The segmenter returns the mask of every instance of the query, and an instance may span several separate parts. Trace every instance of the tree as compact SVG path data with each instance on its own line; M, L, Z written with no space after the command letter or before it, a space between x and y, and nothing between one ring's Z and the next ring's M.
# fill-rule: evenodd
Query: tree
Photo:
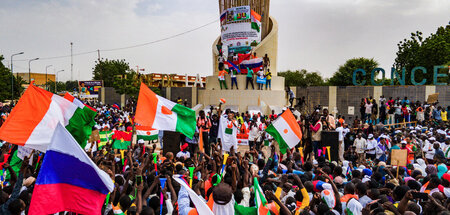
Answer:
M113 86L117 93L122 94L126 94L135 97L137 97L139 92L140 86L140 80L138 76L138 73L133 70L129 70L123 75L119 75L115 77L113 84Z
M77 80L73 81L69 81L71 80L65 82L65 90L70 92L77 91L78 91L78 82Z
M344 65L339 66L338 70L333 75L328 81L329 85L336 86L346 86L353 85L353 72L357 69L363 69L367 72L364 78L363 78L361 73L357 73L356 79L361 82L361 81L366 80L366 85L371 85L371 73L373 69L377 68L379 64L373 58L369 59L367 58L361 57L359 58L353 58L346 61ZM375 77L379 73L375 72Z
M109 60L108 59L104 60L96 61L96 65L93 69L93 79L96 80L103 80L104 86L107 87L113 87L115 79L118 75L125 75L130 69L129 64L122 59L123 60Z
M322 76L317 72L308 72L307 70L303 69L302 70L298 70L294 71L289 70L284 72L279 72L278 75L284 77L285 79L285 86L289 87L292 86L299 86L303 87L312 86L321 86L325 85L325 82Z
M61 81L56 82L56 86L57 90L55 92L55 82L51 80L50 80L46 83L47 87L47 90L51 92L57 94L55 93L66 91L66 86L67 86L65 82L61 82Z
M21 95L22 94L24 89L21 85L25 83L21 77L17 77L17 78L12 75L10 69L6 67L5 66L2 62L4 59L3 55L0 55L0 101L11 100L12 96L11 93L11 78L13 78L14 98L14 99L18 99Z
M428 38L423 39L423 33L418 31L411 33L411 37L409 39L405 39L397 44L398 48L397 55L393 67L400 73L401 69L405 69L406 79L406 84L411 85L411 70L415 67L421 66L426 68L427 72L424 74L421 72L415 72L415 78L416 82L420 82L425 78L427 79L425 84L433 84L433 72L434 66L447 65L450 61L450 24L444 27L442 26L438 28L435 34L431 34ZM439 82L448 82L449 80L448 75L447 78L440 79ZM448 72L448 67L439 72L442 73Z

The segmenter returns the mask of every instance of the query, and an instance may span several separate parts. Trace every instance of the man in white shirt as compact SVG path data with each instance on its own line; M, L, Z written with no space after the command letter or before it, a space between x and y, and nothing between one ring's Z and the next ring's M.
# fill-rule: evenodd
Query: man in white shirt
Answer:
M429 137L425 142L425 144L423 150L425 152L425 156L429 163L433 163L434 156L435 154L435 148L434 150L433 146L435 139L435 137Z
M367 158L372 159L370 160L375 160L376 156L376 148L378 144L376 140L374 139L373 134L369 134L367 144L366 154Z
M340 123L338 123L338 128L336 128L336 130L339 134L339 158L341 161L342 163L344 160L344 156L343 158L344 150L344 137L343 133L344 129Z
M360 132L357 136L357 137L354 142L354 146L356 147L356 151L358 156L358 163L361 163L365 158L364 153L367 146L367 142L365 138L362 138L362 136Z

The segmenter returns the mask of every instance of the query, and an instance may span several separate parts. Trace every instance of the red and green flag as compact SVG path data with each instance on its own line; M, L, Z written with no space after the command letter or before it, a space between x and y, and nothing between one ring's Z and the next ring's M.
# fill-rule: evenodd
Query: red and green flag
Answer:
M131 143L133 134L132 132L119 131L115 131L113 136L112 134L112 138L113 142L112 148L115 149L119 149L126 150Z

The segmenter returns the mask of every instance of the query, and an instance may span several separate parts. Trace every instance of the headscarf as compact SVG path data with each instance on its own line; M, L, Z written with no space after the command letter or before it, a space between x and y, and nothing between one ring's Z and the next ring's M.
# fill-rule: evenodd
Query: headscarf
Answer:
M437 170L435 166L430 164L425 168L425 172L430 175L435 174L437 174Z
M424 171L426 167L426 165L425 161L421 158L419 158L418 160L417 158L417 163L421 166Z
M437 174L440 179L441 179L444 174L448 171L447 166L445 164L441 164L439 165L438 165L437 169L438 173Z
M420 165L415 163L416 164L413 164L415 170L419 170L422 174L425 178L427 176L427 172L426 174L425 169L423 169Z

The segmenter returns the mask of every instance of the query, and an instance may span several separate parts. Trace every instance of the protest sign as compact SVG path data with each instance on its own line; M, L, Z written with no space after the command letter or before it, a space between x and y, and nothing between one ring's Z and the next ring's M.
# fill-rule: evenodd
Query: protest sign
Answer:
M92 143L96 142L100 140L100 135L98 130L94 130L93 132L92 130L92 133L89 139L89 142Z
M22 160L25 158L23 157L28 157L32 153L33 149L26 147L22 146L18 146L17 157L21 159Z
M406 166L407 164L407 156L408 154L406 149L393 149L391 153L391 164L397 166Z

